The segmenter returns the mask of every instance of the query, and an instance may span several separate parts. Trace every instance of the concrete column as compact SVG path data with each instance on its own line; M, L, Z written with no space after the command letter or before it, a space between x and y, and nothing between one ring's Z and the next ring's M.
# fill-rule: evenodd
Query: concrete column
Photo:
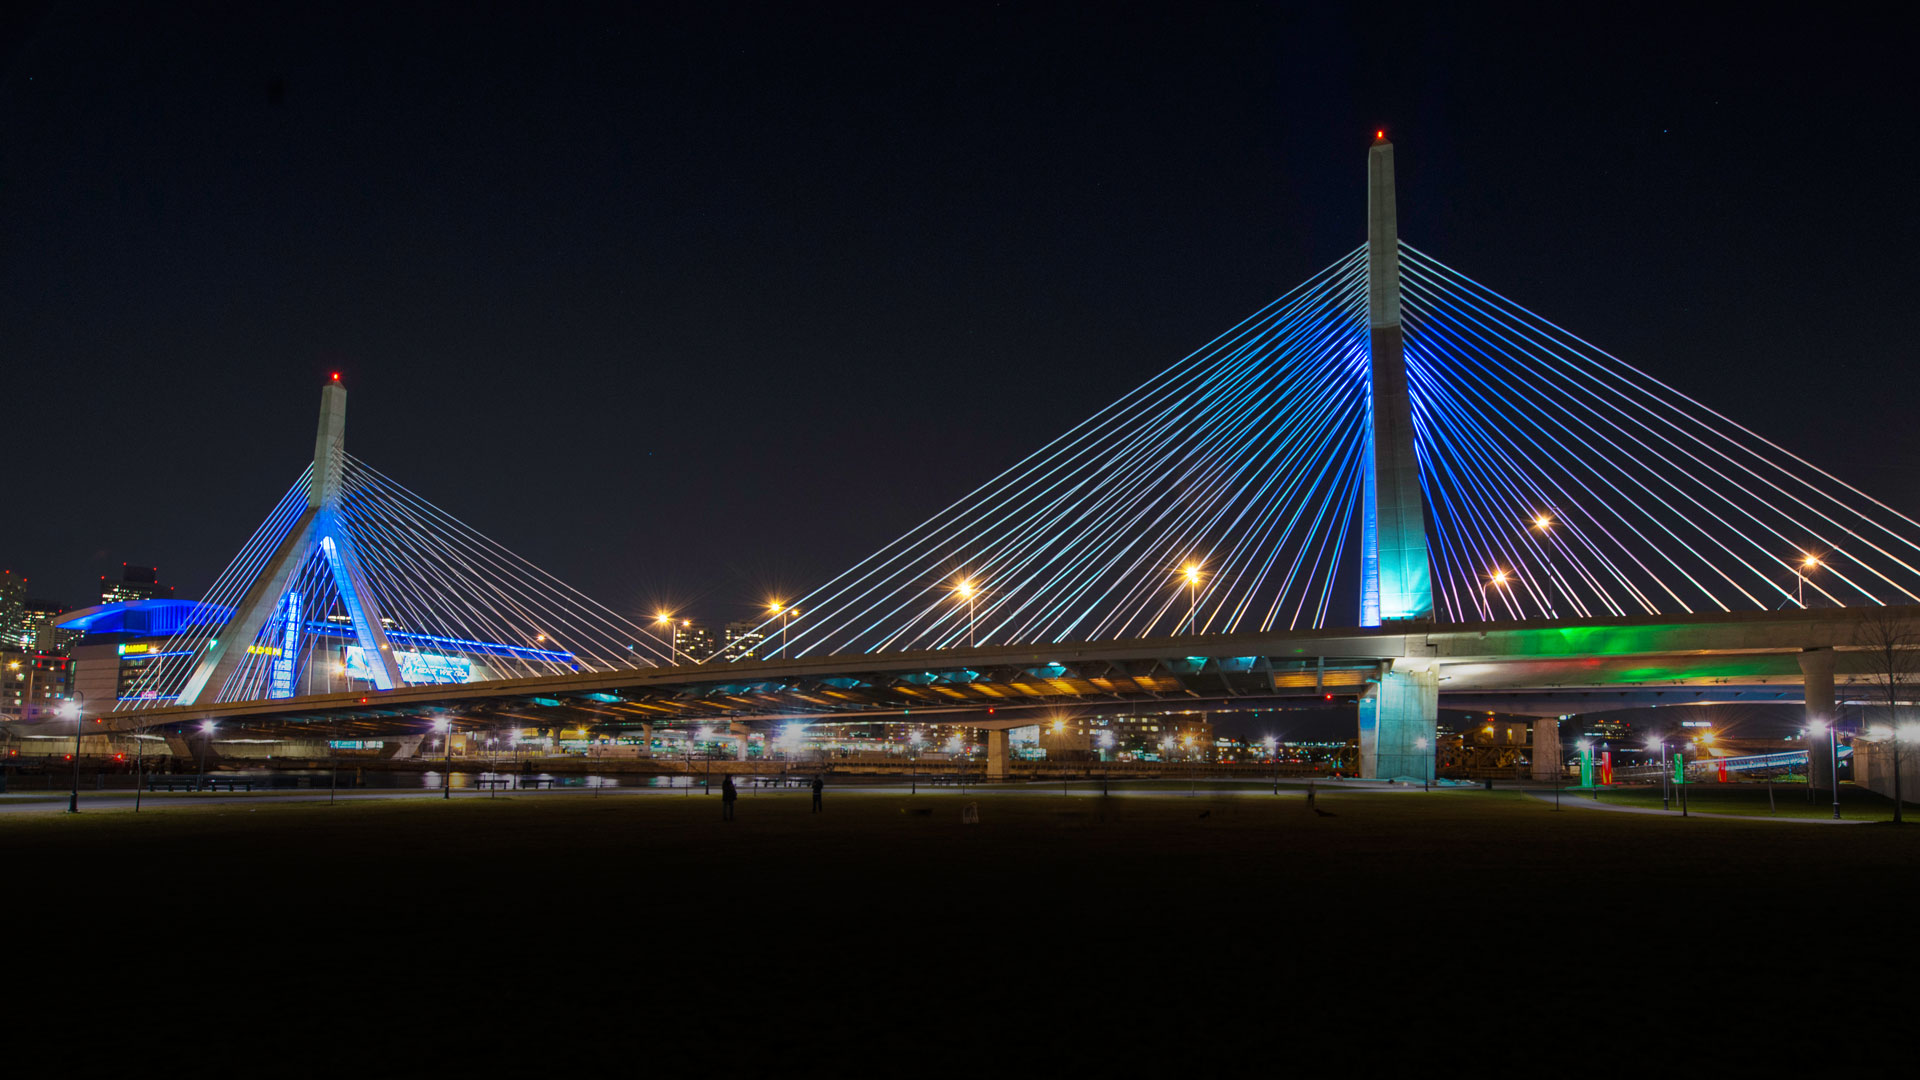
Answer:
M989 781L1003 781L1009 779L1011 755L1009 730L988 730L987 735L988 756L986 776Z
M1434 610L1424 522L1424 498L1417 463L1401 321L1396 202L1392 144L1381 136L1369 151L1368 242L1370 349L1369 469L1363 495L1361 625L1378 625L1382 619L1432 619Z
M749 725L738 722L734 722L729 725L730 736L736 740L736 761L744 762L748 760L748 740L751 729Z
M1358 707L1361 778L1373 779L1408 777L1425 782L1434 779L1437 749L1438 665L1430 661L1397 661L1386 667L1361 698Z
M1798 656L1804 682L1805 720L1810 730L1818 721L1826 725L1826 736L1805 740L1809 758L1809 781L1814 790L1832 792L1834 781L1832 740L1837 737L1833 724L1836 719L1834 679L1835 654L1831 648L1805 649Z
M1560 776L1563 766L1563 754L1559 734L1559 718L1542 718L1534 719L1530 754L1532 779L1537 782L1552 782Z
M642 724L641 729L643 740L642 749L639 755L643 758L653 758L652 745L654 732L652 724Z

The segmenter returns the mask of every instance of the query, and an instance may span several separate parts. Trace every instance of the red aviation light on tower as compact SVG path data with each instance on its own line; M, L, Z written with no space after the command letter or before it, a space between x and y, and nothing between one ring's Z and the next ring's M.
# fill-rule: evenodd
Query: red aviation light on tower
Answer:
M336 383L340 382L341 377L340 373L334 371L331 376L331 380Z

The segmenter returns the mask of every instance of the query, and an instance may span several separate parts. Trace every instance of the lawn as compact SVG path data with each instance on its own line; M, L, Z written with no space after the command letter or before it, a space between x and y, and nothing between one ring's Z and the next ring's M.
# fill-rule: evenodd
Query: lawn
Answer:
M1753 1009L1798 1009L1781 990L1802 980L1870 979L1875 952L1850 928L1843 948L1814 948L1827 929L1892 926L1904 942L1920 871L1920 829L1669 818L1553 807L1518 792L1359 793L1322 788L1315 814L1298 795L1142 795L1107 799L1040 786L1030 791L903 794L832 789L819 816L801 793L743 796L735 823L722 823L718 796L568 794L296 804L268 798L218 807L175 796L139 814L0 815L0 837L29 926L75 928L82 995L108 988L210 1015L242 1042L290 1030L404 1032L451 1025L464 1054L511 1030L554 1053L585 1037L589 1061L629 1043L646 1055L709 1049L720 1072L866 1061L919 1070L950 1062L983 1072L1004 1054L1037 1068L1071 1050L1132 1065L1258 1062L1264 1054L1413 1063L1457 1044L1487 1064L1529 1065L1595 1012L1622 1020L1668 1014L1682 988L1710 986L1720 1031ZM1766 1049L1786 1052L1814 1034L1797 1024L1768 1030ZM41 1003L54 988L46 977L17 982ZM1871 995L1854 995L1858 1010L1892 1007Z

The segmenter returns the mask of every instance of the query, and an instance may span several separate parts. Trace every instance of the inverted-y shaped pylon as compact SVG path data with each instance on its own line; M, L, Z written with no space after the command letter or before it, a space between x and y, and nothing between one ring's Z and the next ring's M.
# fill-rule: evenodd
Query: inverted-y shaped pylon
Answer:
M288 697L346 689L384 690L411 684L474 681L655 665L669 652L650 632L546 573L344 451L346 391L336 380L324 386L312 464L291 487L175 635L143 657L144 666L123 695L120 708Z
M337 376L323 388L306 508L277 547L223 629L199 657L177 700L179 704L196 704L211 685L217 691L231 677L262 630L276 615L297 627L301 617L296 596L288 591L289 581L316 552L324 560L375 687L385 690L398 684L390 643L385 635L375 595L368 589L352 539L339 526L341 475L345 465L344 438L347 393Z

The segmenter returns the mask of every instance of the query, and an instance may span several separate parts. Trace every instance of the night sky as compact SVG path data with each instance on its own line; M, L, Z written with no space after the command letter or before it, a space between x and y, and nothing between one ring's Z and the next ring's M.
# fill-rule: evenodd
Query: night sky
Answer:
M1377 127L1396 141L1404 238L1910 513L1920 510L1911 354L1915 80L1903 32L1864 19L1679 23L1667 7L1544 23L1533 6L1462 19L1441 9L1292 7L654 5L553 15L266 12L263 5L77 5L9 17L0 103L0 388L12 481L0 559L44 596L85 605L122 561L156 564L183 597L203 591L309 459L320 384L338 370L352 393L347 445L358 455L558 576L635 615L667 604L720 623L837 572L1364 240L1365 151Z

